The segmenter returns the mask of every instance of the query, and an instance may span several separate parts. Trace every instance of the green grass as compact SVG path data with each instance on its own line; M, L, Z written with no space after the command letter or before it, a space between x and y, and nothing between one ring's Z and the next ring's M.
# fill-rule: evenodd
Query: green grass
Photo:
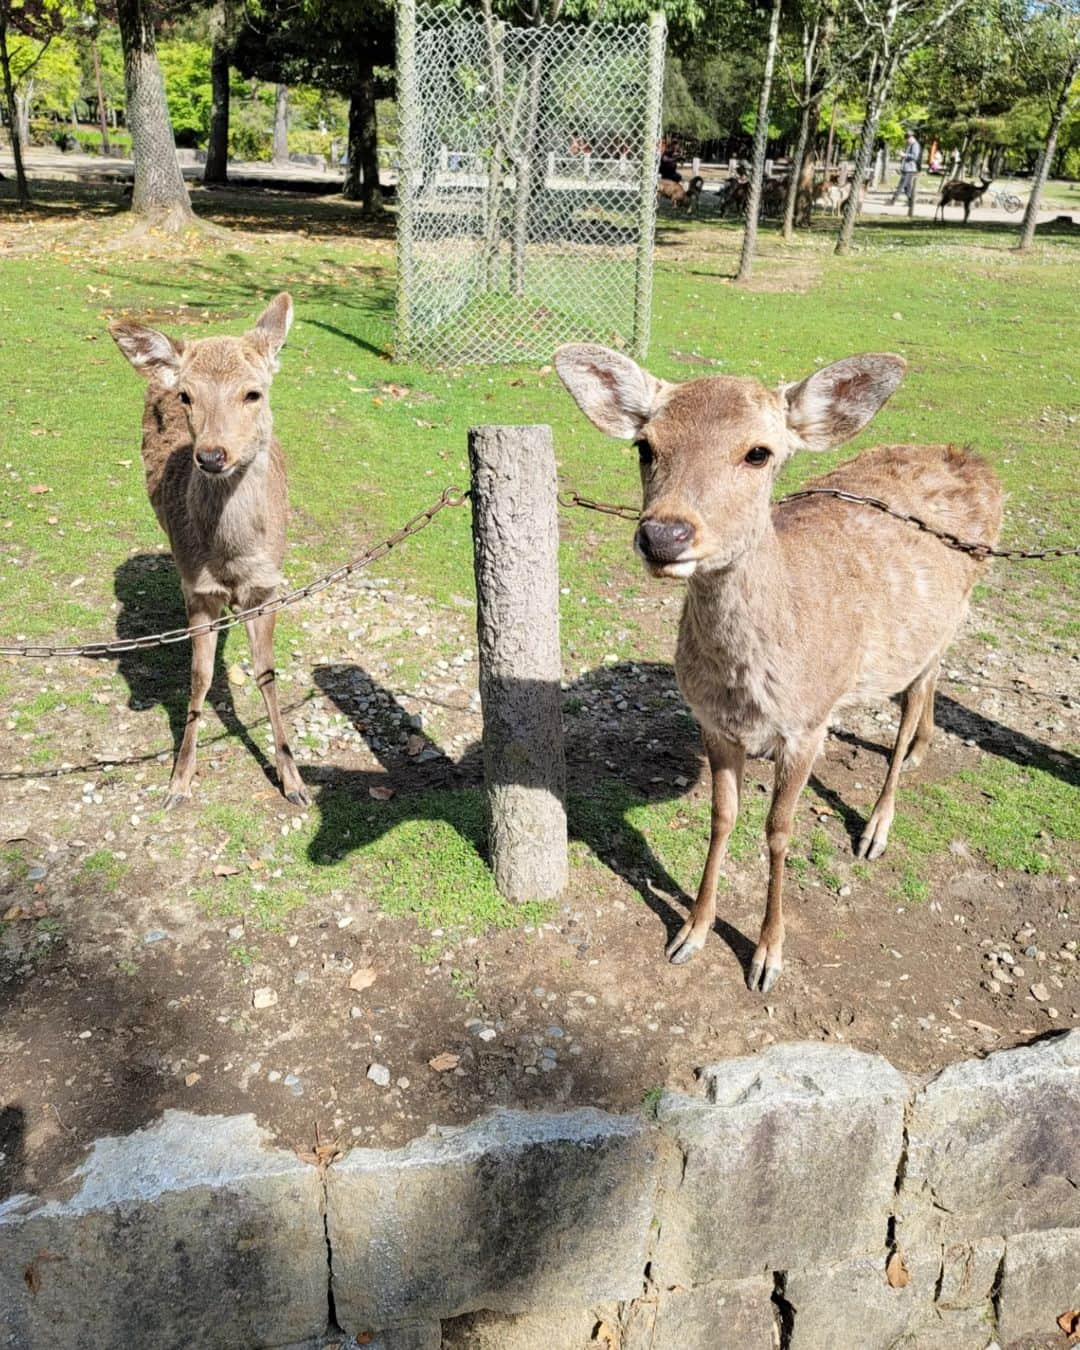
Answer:
M117 857L109 849L99 849L88 855L82 862L76 880L85 884L94 884L108 892L116 891L129 869L127 862Z
M143 627L180 621L179 592L171 569L132 570L131 554L158 554L164 541L146 499L138 451L143 385L107 337L107 322L123 314L145 317L178 337L242 331L280 288L292 292L297 316L273 391L276 426L291 468L290 579L299 582L357 553L466 475L466 430L475 423L549 422L565 482L598 499L634 502L640 493L635 451L589 428L544 362L501 368L435 369L391 362L393 283L391 243L348 230L331 239L287 234L199 244L178 260L96 249L91 221L86 244L0 257L0 404L7 469L0 481L0 640L54 636L66 641L112 635L119 615ZM673 380L707 372L752 374L771 385L855 351L899 350L910 362L906 382L858 440L831 455L795 455L777 487L782 493L878 439L971 442L995 464L1009 494L1005 543L1066 544L1080 538L1078 414L1080 369L1072 342L1080 247L1065 236L1040 241L1028 256L1012 253L1013 232L979 225L938 227L897 221L860 226L854 258L834 259L831 232L818 230L784 249L766 228L754 287L732 286L738 228L664 220L656 274L651 370ZM361 892L385 910L458 935L541 920L546 910L509 907L496 895L483 857L483 805L478 793L407 793L380 804L325 790L305 827L283 838L259 806L208 805L193 830L240 873L202 881L196 896L206 912L277 929L299 907ZM921 863L960 836L993 865L1037 872L1055 865L1053 843L1078 833L1066 786L1051 772L986 756L977 769L941 784L907 788L895 827L899 894L918 904ZM597 665L605 656L669 658L670 640L645 638L630 603L666 592L643 576L631 554L629 524L570 511L560 519L561 625L568 670ZM612 866L695 889L708 844L708 800L647 798L613 778L570 801L572 851L578 866ZM1075 562L996 566L975 593L977 635L986 648L1070 642L1080 631ZM441 604L473 593L469 513L452 510L377 566L393 587ZM60 704L110 717L90 696L96 684L46 689L15 706L6 672L0 690L6 720L43 736ZM837 890L841 865L825 831L815 829L791 849L790 870ZM729 847L736 863L760 850L767 796L750 789ZM85 861L80 878L111 889L121 883L123 864ZM256 228L317 206L264 199ZM282 615L278 643L304 639L302 610ZM154 671L186 669L186 651L147 655ZM379 645L407 681L417 659ZM36 763L53 749L41 739L25 752ZM564 711L580 720L586 705L569 695ZM227 660L244 650L242 636L231 635Z
M967 770L944 782L923 784L900 792L900 808L891 832L916 860L943 851L956 838L965 842L993 866L1031 873L1058 872L1061 866L1053 845L1080 841L1080 797L1075 786L1050 767L1020 766L1000 757L986 756L976 771Z

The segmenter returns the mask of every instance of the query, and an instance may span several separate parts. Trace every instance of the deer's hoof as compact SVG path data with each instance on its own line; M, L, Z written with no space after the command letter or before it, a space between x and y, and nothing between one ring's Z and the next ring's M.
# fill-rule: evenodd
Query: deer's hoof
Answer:
M861 837L856 851L858 859L875 860L883 854L887 846L891 817L880 816L876 811L871 817Z
M299 788L285 793L286 799L291 803L300 807L306 807L311 805L311 798L304 786Z
M695 933L690 922L687 922L665 949L665 953L672 964L684 964L690 961L702 948L704 944L704 937Z
M173 790L169 794L164 805L166 810L171 810L190 801L191 797L190 792L181 792Z
M770 952L762 952L759 947L752 960L747 975L747 986L750 990L766 994L776 985L782 973L782 958L777 954L774 958Z

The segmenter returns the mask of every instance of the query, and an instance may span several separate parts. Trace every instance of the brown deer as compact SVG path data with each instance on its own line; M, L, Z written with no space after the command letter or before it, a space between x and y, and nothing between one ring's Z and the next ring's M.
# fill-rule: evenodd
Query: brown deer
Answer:
M555 352L555 368L588 419L610 436L637 441L645 501L634 544L652 575L689 580L674 660L679 684L701 726L712 775L711 836L705 868L690 917L666 949L672 962L686 962L702 947L715 918L717 880L739 804L745 756L773 752L776 779L766 827L770 864L765 917L748 973L748 986L767 992L781 975L784 929L780 894L794 811L834 712L848 704L902 694L902 716L885 783L858 845L859 857L876 858L886 849L901 766L920 763L932 734L934 693L941 655L958 629L982 563L876 509L821 496L774 504L769 501L778 469L797 449L827 450L855 436L894 391L906 367L899 355L871 354L844 359L774 393L750 378L707 377L676 385L653 377L625 356L596 345L569 345ZM994 474L980 458L951 447L890 445L866 451L813 484L876 497L937 527L991 546L1001 525L1002 494Z
M685 188L682 183L667 179L658 179L657 192L659 198L668 201L674 209L684 209L689 215L695 212L704 184L704 179L700 176L694 176Z
M976 202L981 203L981 199L993 180L982 178L978 184L960 180L947 183L943 185L935 211L934 219L936 220L940 211L941 222L945 224L944 207L948 204L956 203L962 205L964 213L963 222L968 223L971 207Z
M227 606L247 610L275 597L281 585L288 503L284 459L273 431L268 392L293 316L291 297L281 293L268 306L253 329L241 337L212 337L186 342L133 322L117 321L109 331L132 366L149 380L145 401L141 452L151 504L168 537L179 574L190 627L215 621ZM282 790L290 802L304 806L310 801L287 741L277 696L273 656L274 613L246 621L256 679L271 724ZM213 671L218 633L210 632L192 638L191 695L187 723L170 782L168 807L189 798L195 769L198 728Z

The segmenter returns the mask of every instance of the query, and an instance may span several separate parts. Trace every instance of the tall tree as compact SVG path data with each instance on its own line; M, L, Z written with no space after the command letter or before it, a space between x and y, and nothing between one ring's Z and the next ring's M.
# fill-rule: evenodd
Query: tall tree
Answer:
M752 272L758 228L769 125L769 109L779 33L782 0L773 0L766 47L765 61L758 103L753 145L750 183L746 209L746 218L737 277L738 281L748 280Z
M207 146L207 155L203 178L204 183L224 184L227 180L230 103L230 68L235 37L235 20L233 0L218 0L211 17L211 115Z
M867 78L863 117L855 158L852 186L847 196L835 251L841 256L849 253L864 182L874 149L879 123L897 71L906 60L960 10L967 0L852 0L866 27L874 36Z
M376 212L381 206L377 159L376 99L380 91L378 69L393 64L393 6L390 0L248 0L246 23L236 43L234 63L246 75L285 84L308 83L346 95L350 101L348 165L343 196L360 201L365 211Z
M288 85L278 82L275 88L275 102L272 147L272 162L278 166L287 165L289 160L288 139L288 124L289 112Z
M1080 72L1080 2L1076 0L1047 0L1028 15L1028 23L1017 31L1017 46L1034 84L1051 99L1051 112L1045 141L1039 155L1017 245L1018 250L1026 250L1033 241L1042 192L1050 172L1062 123L1070 110L1080 99L1074 87Z
M24 152L26 144L25 123L28 112L28 96L25 89L20 94L20 88L32 80L33 72L45 55L53 38L60 32L68 12L59 0L29 0L18 5L12 0L0 0L0 71L16 175L16 198L19 209L26 209L30 202L29 185L25 169Z
M146 223L172 230L188 228L195 222L189 196L178 162L161 69L157 54L154 27L155 16L148 0L117 0L117 16L123 50L126 94L126 121L131 134L135 176L131 210Z

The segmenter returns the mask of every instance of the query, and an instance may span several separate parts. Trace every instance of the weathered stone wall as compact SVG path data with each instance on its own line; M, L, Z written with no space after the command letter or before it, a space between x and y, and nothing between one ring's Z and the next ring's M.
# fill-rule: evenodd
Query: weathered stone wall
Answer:
M0 1346L20 1350L182 1350L323 1345L329 1316L373 1350L789 1350L977 1350L1055 1335L1058 1315L1080 1307L1080 1030L948 1068L926 1084L911 1083L880 1058L817 1043L790 1044L702 1070L702 1095L665 1094L654 1120L582 1110L559 1114L498 1111L469 1127L432 1132L399 1151L354 1150L322 1174L287 1151L271 1147L251 1118L195 1117L176 1112L125 1140L101 1140L60 1199L14 1198L0 1206Z

